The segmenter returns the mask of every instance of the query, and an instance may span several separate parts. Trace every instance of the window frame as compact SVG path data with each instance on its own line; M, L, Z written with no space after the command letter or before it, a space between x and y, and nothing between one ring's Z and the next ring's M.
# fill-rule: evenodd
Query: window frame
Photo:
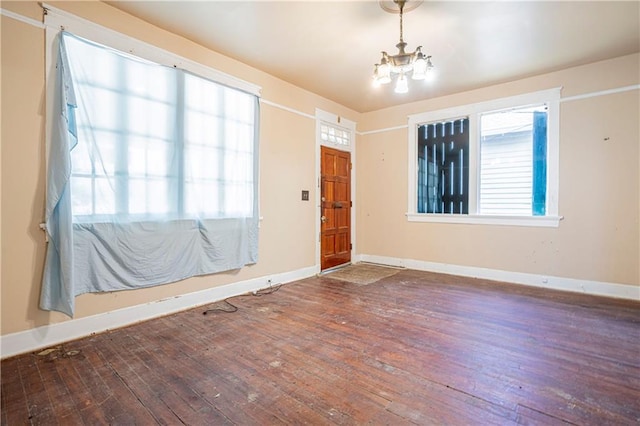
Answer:
M559 167L559 109L561 87L518 95L411 115L408 118L408 203L406 216L409 222L418 222L526 226L541 227L558 227L562 218L558 213ZM547 211L545 216L532 216L483 215L479 213L480 144L480 114L512 108L517 108L536 104L546 104L548 108L547 149L547 196L546 203ZM417 175L418 171L417 160L418 128L422 125L440 121L448 121L462 117L469 117L469 191L468 214L417 213Z
M261 97L261 87L255 84L226 73L214 68L210 65L200 63L154 45L101 25L65 11L45 2L41 5L45 9L46 45L45 58L48 78L51 71L55 66L55 59L57 55L56 47L54 40L60 30L64 30L86 39L151 62L171 67L176 67L221 84Z
M181 69L186 73L237 90L256 96L259 104L261 97L261 86L225 73L203 63L197 62L157 46L132 37L125 34L98 24L46 3L41 3L45 13L45 54L46 82L50 81L55 72L58 49L57 37L60 32L67 31L74 35L134 57L140 60ZM50 146L49 138L52 133L53 122L51 115L55 84L47 84L46 103L46 136L47 140L45 158L48 163ZM92 223L100 223L111 220L115 215L94 215L74 216L74 223ZM261 218L260 209L260 182L259 149L253 153L257 157L258 169L254 179L256 180L254 197L257 203L256 217ZM146 222L167 219L162 215L142 214L137 222ZM255 119L255 125L259 127L260 117L259 112ZM193 220L190 218L181 218L177 217L171 220ZM213 217L206 220L226 219Z

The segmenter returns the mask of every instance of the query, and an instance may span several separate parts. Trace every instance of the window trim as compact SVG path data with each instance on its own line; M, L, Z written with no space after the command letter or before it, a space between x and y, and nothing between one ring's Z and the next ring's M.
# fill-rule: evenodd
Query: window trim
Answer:
M45 134L47 141L45 145L45 167L48 167L50 144L50 137L53 126L52 117L49 112L53 110L54 84L48 84L55 73L56 61L58 54L58 45L56 38L60 32L67 31L77 36L116 50L125 54L129 53L139 59L150 61L157 64L181 69L188 73L224 86L256 96L259 106L262 101L261 86L226 73L210 66L187 58L157 46L104 26L59 8L44 1L41 5L44 10L45 46L45 65L46 95ZM256 214L258 219L262 221L260 197L261 192L260 175L260 165L254 178L257 180L255 197L258 205ZM259 127L260 119L260 113L258 109L254 124ZM89 221L84 218L76 223L102 223ZM189 218L176 218L172 221L192 220ZM142 223L148 220L146 216L137 222ZM258 148L254 154L259 158L259 141Z
M122 52L127 52L137 57L162 65L179 68L223 85L261 97L261 86L236 77L204 64L200 63L159 47L103 26L78 16L45 2L41 4L45 10L46 46L47 78L52 66L55 67L56 47L53 41L58 32L62 29L79 36Z
M558 227L562 218L558 213L559 167L559 108L561 87L508 97L410 115L408 119L408 188L407 221L415 222L474 224L549 227ZM543 216L522 216L482 215L478 214L479 180L479 155L480 114L503 109L515 108L544 103L548 105L547 176L547 214ZM469 197L468 214L417 213L417 133L420 125L438 121L447 121L462 117L469 117Z

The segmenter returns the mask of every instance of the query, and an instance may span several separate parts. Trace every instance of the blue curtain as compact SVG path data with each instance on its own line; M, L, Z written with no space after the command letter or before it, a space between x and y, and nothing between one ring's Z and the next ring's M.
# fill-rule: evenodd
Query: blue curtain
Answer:
M41 295L40 308L46 310L56 310L72 316L74 311L73 263L73 237L71 204L69 184L71 173L71 150L77 145L75 121L76 102L65 50L61 41L56 64L54 99L52 107L52 131L48 162L45 216L45 224L49 242L47 250Z
M56 72L53 123L48 164L48 180L45 224L49 238L40 305L41 309L59 311L73 317L75 296L85 293L133 289L174 282L189 277L235 269L257 262L258 244L258 205L257 200L259 103L257 97L170 67L159 66L61 32Z

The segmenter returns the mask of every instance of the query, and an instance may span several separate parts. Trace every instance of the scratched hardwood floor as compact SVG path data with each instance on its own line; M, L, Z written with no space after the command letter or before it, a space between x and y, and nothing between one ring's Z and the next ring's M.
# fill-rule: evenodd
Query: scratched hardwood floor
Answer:
M229 299L239 309L233 313L195 309L64 344L46 355L28 354L1 361L2 425L188 424L192 425L347 424L441 424L464 425L518 424L637 425L640 421L640 303L588 296L402 269L398 274L368 285L358 285L323 277L315 277L282 286L278 292L260 297L242 296ZM221 302L207 307L226 307Z

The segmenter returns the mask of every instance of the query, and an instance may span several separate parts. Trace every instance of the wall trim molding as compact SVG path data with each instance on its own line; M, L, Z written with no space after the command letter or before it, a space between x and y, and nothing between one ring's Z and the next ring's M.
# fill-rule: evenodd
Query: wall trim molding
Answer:
M408 125L404 124L406 125L402 125L385 128L371 130L358 132L359 135L366 135L380 133L391 131L404 129L408 128Z
M640 287L622 284L543 275L507 271L477 267L465 266L383 256L360 254L357 259L360 261L410 269L492 280L510 283L579 293L640 301Z
M309 114L281 104L261 98L260 101L261 104L269 105L270 106L302 116L306 118L310 118L311 119L316 120L316 116L311 114Z
M560 102L567 102L601 96L620 93L629 91L638 90L640 89L640 84L635 84L637 85L632 85L616 88L594 92L593 92L572 96L560 98Z
M33 26L41 29L45 29L45 24L41 22L31 18L22 15L0 7L0 15L6 16L13 19Z
M0 355L1 359L30 352L72 340L115 329L178 312L213 303L231 297L270 287L267 280L271 280L272 285L283 284L314 276L319 272L319 267L315 265L288 272L273 274L176 296L82 318L46 325L23 331L0 336Z
M559 100L560 103L567 102L595 97L603 96L636 90L640 90L640 83L635 85L632 85L609 89L565 97L561 97ZM358 135L367 135L386 132L408 128L408 125L401 125L390 127L357 132Z

